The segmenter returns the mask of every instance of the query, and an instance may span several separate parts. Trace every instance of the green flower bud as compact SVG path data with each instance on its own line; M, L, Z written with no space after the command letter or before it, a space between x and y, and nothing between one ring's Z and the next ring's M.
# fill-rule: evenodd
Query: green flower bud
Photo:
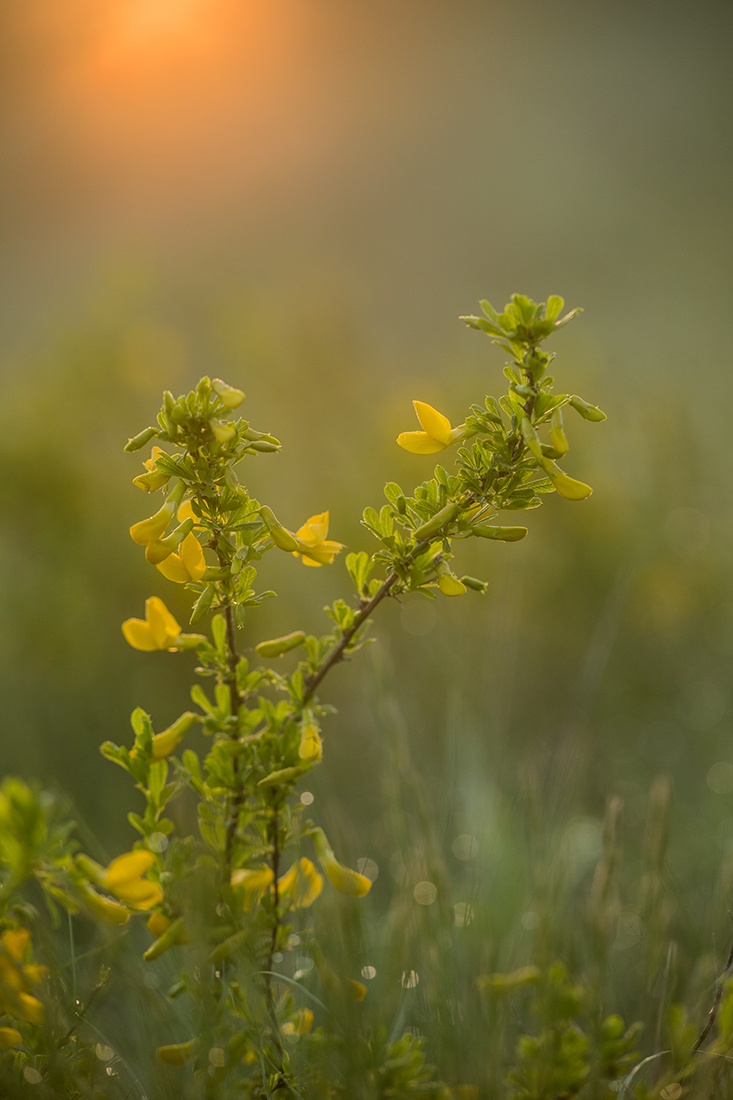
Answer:
M217 378L212 381L212 389L215 391L226 408L230 409L234 409L240 406L245 399L245 394L240 390L230 386L220 379Z
M460 504L457 502L452 502L447 505L428 521L414 531L414 539L419 542L437 535L440 531L453 521L460 509Z
M298 550L300 544L293 534L283 527L279 522L272 511L268 506L262 506L260 510L260 515L267 528L275 546L285 551L293 552Z
M521 526L496 526L488 524L484 524L476 526L472 529L471 533L476 536L508 542L518 541L524 538L528 532L528 528Z
M459 581L466 587L483 594L485 593L488 587L488 583L469 576L463 576Z
M154 427L148 427L134 437L130 438L124 448L124 452L133 452L138 450L145 446L150 440L158 435L158 430Z
M184 921L183 917L178 917L169 924L167 928L155 941L147 951L143 955L144 960L148 962L154 961L170 947L177 943L181 942L181 935L184 931Z
M255 648L257 653L264 658L276 658L297 647L303 644L307 635L302 631L295 631L288 635L259 643Z
M585 401L577 395L573 395L570 399L569 404L586 420L594 422L599 422L603 421L607 418L605 413L597 407Z
M548 458L542 458L542 465L558 494L567 500L584 500L593 493L592 487L568 476Z
M561 410L558 408L553 411L551 419L551 440L552 446L558 457L562 457L569 451L569 446L563 428L563 420Z
M541 445L536 431L529 418L525 416L522 420L521 425L522 434L527 445L534 456L538 459L542 457Z

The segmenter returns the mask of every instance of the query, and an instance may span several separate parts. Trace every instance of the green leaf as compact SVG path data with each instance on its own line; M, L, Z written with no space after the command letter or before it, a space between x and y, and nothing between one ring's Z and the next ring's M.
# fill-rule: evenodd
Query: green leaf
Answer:
M211 624L212 633L217 650L224 653L226 647L226 641L227 629L226 620L223 615L218 614L213 617Z
M564 300L561 296L555 295L551 295L548 299L546 305L546 310L545 315L547 320L554 322L560 314L564 306Z

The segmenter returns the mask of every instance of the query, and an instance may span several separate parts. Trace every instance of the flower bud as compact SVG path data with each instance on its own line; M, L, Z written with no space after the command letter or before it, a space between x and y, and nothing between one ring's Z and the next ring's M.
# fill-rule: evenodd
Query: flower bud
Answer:
M267 506L262 506L260 510L260 515L266 526L275 546L285 551L290 552L298 551L299 547L299 543L295 536L281 525L270 508Z
M191 727L201 720L201 716L191 712L186 712L174 723L169 728L152 738L153 762L167 758L176 747Z
M304 643L306 636L303 631L296 631L288 635L267 641L264 641L255 646L256 651L262 658L276 658L297 647Z
M436 535L454 519L460 510L460 504L455 501L447 505L428 521L414 531L414 537L416 541L420 542Z
M486 524L474 527L471 532L474 535L485 538L508 542L518 541L524 538L528 532L528 528L521 526L497 526Z
M322 740L319 733L319 726L312 717L302 728L298 754L301 759L310 763L320 762L322 758Z
M525 416L522 420L521 427L523 437L532 454L537 458L541 458L542 456L540 441L536 431L529 418Z
M245 395L243 391L230 386L219 378L215 378L212 382L212 388L216 393L227 409L234 409L240 406L245 399Z
M563 429L563 420L561 410L558 408L553 411L551 419L551 444L558 457L562 457L569 451L569 445Z
M157 1049L156 1056L162 1062L172 1065L183 1065L193 1056L194 1040L191 1040L185 1043L166 1045Z
M467 587L484 595L488 587L488 583L469 576L463 576L461 579L461 583Z
M185 942L188 938L185 933L183 916L170 922L143 956L144 960L148 962L153 961L161 955L171 946ZM147 922L149 930L153 918Z
M159 430L154 427L148 427L139 433L134 437L130 438L124 448L124 452L133 452L138 450L145 446L151 439L157 436Z
M372 883L366 876L345 867L338 862L322 829L316 827L311 833L317 856L331 884L340 892L346 895L362 897L366 895L371 888Z
M466 593L466 586L454 576L450 571L446 571L439 576L438 585L443 594L450 597L460 596Z
M215 437L219 443L223 445L231 441L236 433L236 427L231 424L225 423L216 418L209 419L209 425Z
M588 403L576 395L573 395L570 399L569 403L584 419L594 422L600 422L606 420L606 414L601 411L598 407Z
M77 888L87 908L96 916L112 924L120 925L127 922L132 912L128 908L98 894L89 883L80 883Z
M266 440L260 440L258 441L254 441L249 444L250 449L262 453L273 453L281 450L281 446L278 444L274 444Z
M548 476L551 480L555 489L559 495L568 500L583 500L590 496L594 490L586 484L572 478L567 475L549 459L543 458L541 463Z
M22 1044L22 1036L15 1028L7 1027L0 1027L0 1049L4 1050Z

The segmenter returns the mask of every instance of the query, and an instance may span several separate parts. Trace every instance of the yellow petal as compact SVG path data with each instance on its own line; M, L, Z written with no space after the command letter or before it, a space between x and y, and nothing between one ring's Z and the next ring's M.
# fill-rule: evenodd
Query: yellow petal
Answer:
M167 501L154 515L133 525L130 529L130 534L134 541L145 546L151 540L158 539L162 536L171 520L175 511L175 504Z
M307 1008L303 1008L299 1010L296 1025L297 1031L301 1034L306 1034L310 1033L314 1017L313 1011Z
M119 886L144 874L155 863L155 855L151 852L144 849L137 849L115 858L108 866L101 885L112 892Z
M320 543L327 537L329 522L329 511L311 516L296 533L296 538L309 545Z
M447 573L440 576L438 583L440 590L444 595L453 597L462 595L466 593L466 588L463 583L450 573Z
M362 983L349 978L348 983L352 993L353 999L359 1002L363 1000L366 994L367 990L366 986Z
M146 922L146 926L153 936L157 939L169 928L172 922L163 913L157 912L152 914Z
M433 454L443 450L448 445L440 442L426 432L422 431L413 431L411 432L403 432L397 438L397 443L404 449L411 453L422 455Z
M130 916L130 910L98 894L90 885L82 883L77 887L91 913L114 924L119 925L126 923Z
M173 553L162 562L157 563L156 567L162 575L173 582L181 584L189 582L191 578L183 562L178 554Z
M145 621L138 619L128 619L122 625L123 634L128 643L134 648L144 651L153 651L159 648L154 638L149 624Z
M173 1065L184 1065L187 1060L192 1056L194 1044L193 1040L186 1043L163 1046L157 1049L156 1056L162 1062Z
M196 523L200 521L193 511L191 499L188 499L183 501L178 510L177 515L178 522L181 523L190 518Z
M345 895L361 897L365 896L371 888L372 883L367 877L341 865L330 850L326 850L319 858L328 879L337 890Z
M450 443L451 433L451 425L448 419L431 406L426 403L418 401L413 401L414 408L422 428L434 439L446 446Z
M198 540L193 533L189 533L182 542L177 555L181 560L189 576L190 580L195 582L201 580L206 568L206 563L202 547Z
M45 1012L45 1008L41 1001L29 994L22 992L18 996L21 1008L22 1018L28 1022L34 1024L39 1025L44 1022Z
M557 493L565 499L572 500L584 500L594 492L590 486L568 476L552 461L545 459L542 464Z
M26 948L30 941L31 937L31 933L29 929L25 928L20 928L16 930L6 930L0 937L0 941L3 947L11 957L17 962L22 962L25 955Z
M181 628L160 598L151 596L146 602L146 618L150 626L151 633L157 644L158 648L164 649L170 647L181 632Z
M303 564L310 567L320 567L326 563L319 561L315 560L307 555L297 555L297 554L293 556L301 556Z
M163 901L162 891L157 884L146 879L139 878L120 884L114 888L108 887L109 891L125 904L135 909L142 910L149 910Z
M321 761L322 757L322 740L319 735L318 727L312 724L307 724L302 731L299 749L299 758L311 762Z
M19 1045L22 1041L22 1036L16 1029L8 1027L0 1027L0 1049L7 1049L11 1047Z
M302 856L278 882L279 892L283 894L290 894L296 907L301 908L310 907L323 890L323 879L309 859Z
M274 880L274 872L269 868L261 869L238 869L233 872L231 878L231 885L236 886L243 885L245 889L245 900L244 905L245 911L249 911L255 902L259 902L265 891Z

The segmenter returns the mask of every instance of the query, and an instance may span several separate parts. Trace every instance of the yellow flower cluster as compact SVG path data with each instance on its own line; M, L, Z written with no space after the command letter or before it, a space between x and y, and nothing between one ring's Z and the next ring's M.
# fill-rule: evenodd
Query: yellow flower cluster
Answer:
M32 987L38 985L47 972L46 968L27 962L31 945L31 933L27 928L7 929L0 936L0 1013L36 1025L44 1021L44 1007L41 1001L31 993ZM21 1042L21 1035L15 1028L1 1027L0 1032L0 1047L11 1047Z

